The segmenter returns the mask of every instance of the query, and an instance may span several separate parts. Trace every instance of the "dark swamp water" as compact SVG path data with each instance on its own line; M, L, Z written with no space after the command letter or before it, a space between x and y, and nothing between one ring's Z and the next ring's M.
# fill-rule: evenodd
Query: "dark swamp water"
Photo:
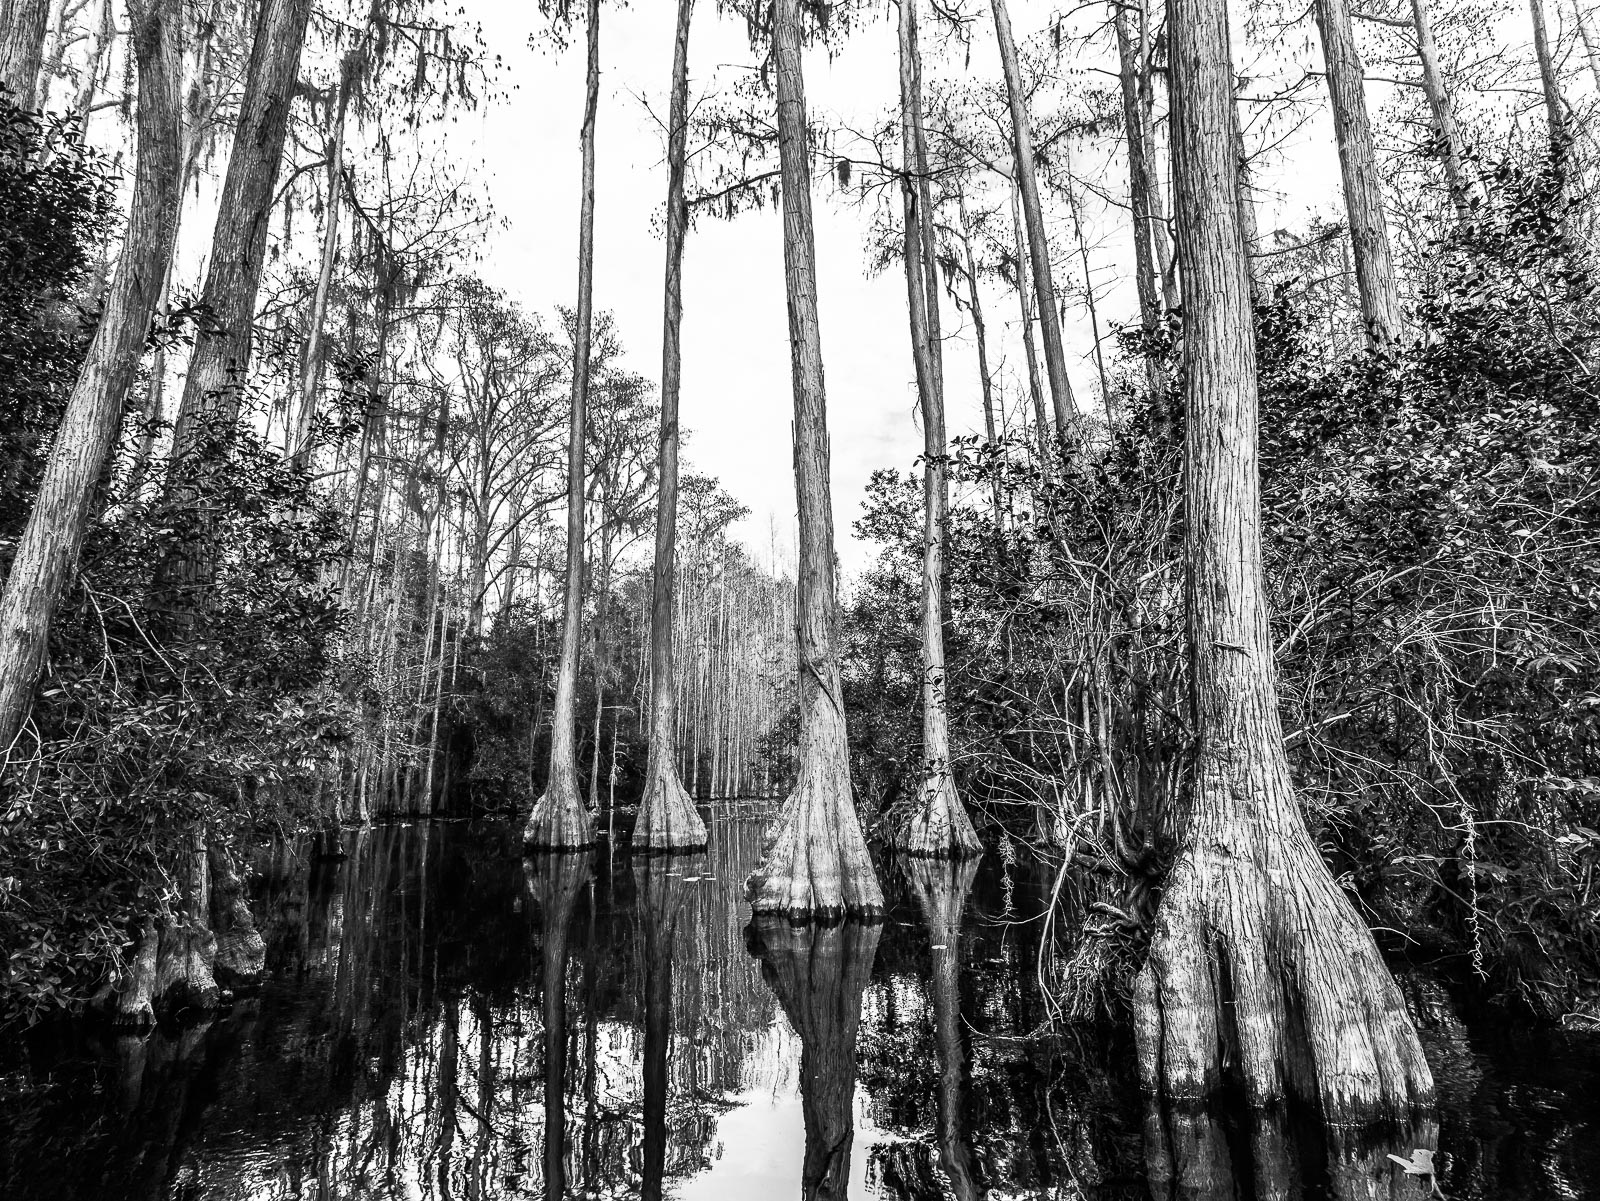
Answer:
M1045 870L990 854L973 873L882 865L893 914L881 927L748 927L739 887L759 853L758 821L718 822L708 857L629 862L621 852L523 861L509 827L423 822L345 832L346 861L313 861L304 847L284 847L259 862L258 909L270 945L268 986L209 1021L128 1038L84 1027L34 1034L0 1050L0 1198L10 1201L140 1198L466 1199L568 1197L789 1198L1428 1198L1432 1182L1408 1176L1387 1157L1435 1148L1447 1198L1600 1198L1600 1037L1518 1029L1498 1018L1464 1019L1438 987L1408 978L1442 1092L1437 1119L1400 1132L1332 1135L1222 1116L1148 1115L1134 1081L1131 1047L1117 1034L1044 1036L1048 1007L1035 982Z

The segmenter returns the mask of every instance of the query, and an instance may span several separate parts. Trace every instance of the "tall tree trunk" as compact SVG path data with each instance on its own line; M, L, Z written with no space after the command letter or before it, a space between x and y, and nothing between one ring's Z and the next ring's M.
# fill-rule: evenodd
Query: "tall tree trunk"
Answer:
M1255 260L1259 240L1251 166L1239 106L1239 78L1235 77L1230 103L1235 167L1236 194L1242 248L1254 298L1259 291L1260 285Z
M1398 1112L1432 1098L1432 1080L1402 1000L1365 925L1323 864L1296 801L1284 749L1262 577L1258 484L1256 360L1248 279L1241 252L1231 131L1232 76L1225 0L1172 0L1173 154L1184 293L1186 427L1185 544L1188 624L1193 666L1192 705L1197 740L1191 808L1136 989L1136 1025L1141 1071L1146 1088L1180 1100L1207 1098L1237 1079L1251 1107L1271 1107L1294 1095L1320 1103L1328 1121Z
M354 51L343 57L333 128L327 146L327 180L328 196L324 214L325 225L318 279L307 324L300 369L297 380L298 408L294 411L292 431L287 449L295 461L303 467L308 457L322 371L323 328L338 250L341 211L344 188L342 157L347 113L354 76L359 67L359 59Z
M1046 411L1034 337L1034 312L1020 203L1020 190L1014 185L1011 191L1011 202L1018 292L1022 319L1022 333L1028 377L1028 383L1041 471L1048 474L1051 460L1050 451L1051 440L1048 434L1049 421Z
M1148 338L1159 330L1162 320L1161 298L1159 294L1150 196L1155 177L1148 135L1139 90L1140 59L1133 32L1130 28L1132 16L1122 0L1111 0L1119 60L1119 77L1125 133L1128 150L1130 185L1130 203L1134 235L1136 288L1142 327ZM1148 360L1152 389L1159 388L1159 382L1153 360Z
M598 797L600 762L603 747L602 734L605 705L605 678L609 655L606 637L606 607L609 598L612 526L604 515L604 498L602 494L602 507L600 569L597 583L592 648L594 671L595 700L592 749L588 795L588 808L592 815L598 813Z
M173 435L168 491L182 501L182 476L202 454L207 440L225 432L237 419L251 356L256 305L268 237L269 223L311 0L265 0L258 18L247 77L221 197L201 299L218 327L196 338ZM192 543L176 550L160 566L157 574L167 588L187 590L176 602L181 610L193 611L214 576L218 549L208 522L202 516Z
M581 134L582 182L578 259L578 297L575 318L573 373L568 439L566 580L562 643L557 682L546 790L531 811L524 829L524 844L531 849L563 849L588 847L595 842L594 824L579 794L576 763L575 712L583 598L586 478L584 464L592 327L595 188L595 133L599 87L599 0L588 0L586 98Z
M985 322L980 293L976 261L972 248L970 224L963 195L958 195L961 235L977 353L987 446L993 452L998 445L992 375L989 364ZM991 465L991 503L993 520L997 536L1003 533L1003 502L1001 473L997 462Z
M1443 80L1427 0L1412 0L1413 27L1416 38L1423 86L1430 108L1439 140L1447 186L1453 202L1464 215L1477 189L1467 176L1464 164L1464 149L1451 98Z
M956 791L951 767L943 633L944 551L948 521L948 488L937 257L921 99L921 70L917 25L917 0L900 0L899 40L902 141L903 254L907 283L911 338L924 431L924 537L922 583L922 655L923 761L918 800L906 834L906 848L911 854L962 857L981 854L981 845Z
M786 283L794 399L794 454L799 525L798 612L800 728L797 781L773 826L765 860L746 884L754 912L804 918L881 914L883 898L855 810L840 676L828 436L819 320L798 0L774 0L773 17Z
M96 486L116 435L170 260L179 204L180 110L182 7L178 0L128 0L138 86L134 187L124 244L93 339L53 441L33 507L16 548L0 600L0 757L6 754L20 730L46 660L49 627L69 571L77 559L93 509Z
M41 109L47 98L39 79L51 5L50 0L0 0L0 86L8 90L13 104L23 110ZM182 31L174 31L175 41Z
M1363 321L1369 345L1387 345L1401 334L1401 313L1397 281L1383 208L1373 138L1365 103L1363 67L1355 43L1347 0L1315 0L1314 8L1323 48Z
M1060 324L1061 320L1053 284L1048 236L1041 209L1026 100L1006 0L991 0L1012 120L1014 171L1023 206L1046 365L1059 440L1066 438L1077 422L1076 404L1066 369Z
M241 107L224 182L201 299L210 309L218 331L196 339L174 432L173 461L191 455L215 425L235 421L251 354L256 302L268 240L268 229L311 0L265 0L258 19Z
M1596 38L1590 20L1588 0L1575 0L1573 5L1578 29L1585 48L1586 57L1596 84L1597 91L1600 91L1600 39Z
M1542 0L1529 0L1535 51L1540 72L1543 95L1547 114L1548 134L1553 153L1560 154L1564 149L1568 139L1564 103L1562 98L1559 79L1548 38Z
M1138 91L1139 117L1144 130L1144 140L1151 169L1147 179L1146 192L1152 221L1151 230L1153 245L1160 272L1164 307L1169 313L1179 305L1176 253L1171 230L1167 222L1165 205L1159 175L1155 167L1156 149L1154 102L1154 79L1156 72L1150 22L1149 0L1138 0Z
M649 742L645 782L632 840L634 847L646 850L688 849L706 846L707 830L679 776L676 765L676 676L673 614L676 585L676 529L678 496L679 408L681 382L682 266L688 219L685 184L688 107L688 48L694 0L678 0L668 127L668 192L666 204L666 257L664 281L663 352L658 458L659 476L651 607L651 665Z

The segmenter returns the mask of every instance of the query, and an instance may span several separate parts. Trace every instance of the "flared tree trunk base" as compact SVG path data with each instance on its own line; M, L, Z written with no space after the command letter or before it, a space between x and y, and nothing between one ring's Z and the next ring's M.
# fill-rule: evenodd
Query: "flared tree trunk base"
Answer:
M836 922L848 917L871 921L884 917L884 898L854 809L842 720L838 721L836 739L831 724L813 732L813 739L824 744L803 750L801 772L794 791L785 802L768 837L762 864L747 880L746 891L754 914L786 917L793 922Z
M924 780L916 809L909 823L902 850L907 854L920 857L962 859L980 857L984 850L949 773L939 773Z
M153 922L147 922L143 928L126 971L114 987L109 1014L110 1023L119 1029L146 1030L154 1026L156 1018L155 1011L156 970L159 947L159 935Z
M210 918L216 941L216 952L212 971L219 982L235 992L259 986L265 970L266 947L244 894L244 888L226 848L214 844L208 850L210 873Z
M539 799L530 813L523 831L524 850L531 852L584 850L594 846L598 842L593 821L579 793L575 779L571 773L553 770L546 791Z
M161 929L154 984L154 1008L157 1015L164 1016L187 1010L207 1012L217 1009L222 999L222 992L215 980L214 967L217 945L215 936L203 919L190 918L172 920Z
M1402 997L1354 907L1329 876L1296 812L1293 827L1204 821L1175 867L1159 910L1148 959L1136 982L1135 1015L1141 1075L1146 1091L1180 1103L1202 1103L1229 1086L1241 1087L1251 1107L1262 1111L1294 1099L1320 1105L1324 1120L1336 1125L1402 1117L1433 1100L1433 1081Z
M705 849L708 844L707 829L692 799L671 767L661 768L652 756L632 838L632 846L635 851L649 853L682 852Z

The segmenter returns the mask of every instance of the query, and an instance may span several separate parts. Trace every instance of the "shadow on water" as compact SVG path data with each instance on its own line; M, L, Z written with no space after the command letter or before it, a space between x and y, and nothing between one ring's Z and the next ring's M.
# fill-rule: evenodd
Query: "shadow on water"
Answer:
M515 830L492 825L408 824L347 831L339 848L299 843L266 849L255 864L256 907L269 942L270 981L260 994L205 1022L122 1039L84 1026L37 1031L0 1050L0 1196L8 1201L226 1198L466 1201L567 1196L674 1198L1088 1198L1281 1198L1422 1201L1436 1182L1395 1162L1434 1150L1443 1194L1452 1199L1600 1197L1600 1040L1467 1017L1427 978L1405 981L1442 1088L1437 1122L1400 1132L1335 1132L1237 1115L1145 1112L1125 1034L1096 1030L1050 1035L1035 973L1049 872L1025 860L883 865L892 911L882 926L799 927L750 920L739 887L759 856L760 821L722 822L706 855L629 860L620 852L521 858Z

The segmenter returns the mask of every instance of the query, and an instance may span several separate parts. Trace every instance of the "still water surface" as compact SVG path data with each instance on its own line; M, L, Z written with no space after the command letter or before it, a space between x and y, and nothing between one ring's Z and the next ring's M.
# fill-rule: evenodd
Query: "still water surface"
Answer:
M759 821L717 822L708 856L629 861L622 852L520 859L514 830L496 825L409 824L346 832L342 860L314 857L308 844L278 847L259 862L258 909L270 949L268 986L212 1020L135 1038L82 1029L34 1035L0 1051L0 1196L4 1201L227 1198L428 1201L571 1197L784 1198L1341 1198L1426 1199L1435 1182L1406 1174L1388 1156L1436 1150L1440 1191L1450 1199L1600 1198L1600 1036L1464 1020L1442 990L1419 977L1407 978L1442 1090L1439 1118L1404 1131L1333 1134L1237 1117L1148 1114L1134 1082L1131 1049L1118 1034L1050 1035L1037 977L1045 869L991 854L976 868L883 865L893 913L882 926L817 929L750 923L739 886L759 855Z

